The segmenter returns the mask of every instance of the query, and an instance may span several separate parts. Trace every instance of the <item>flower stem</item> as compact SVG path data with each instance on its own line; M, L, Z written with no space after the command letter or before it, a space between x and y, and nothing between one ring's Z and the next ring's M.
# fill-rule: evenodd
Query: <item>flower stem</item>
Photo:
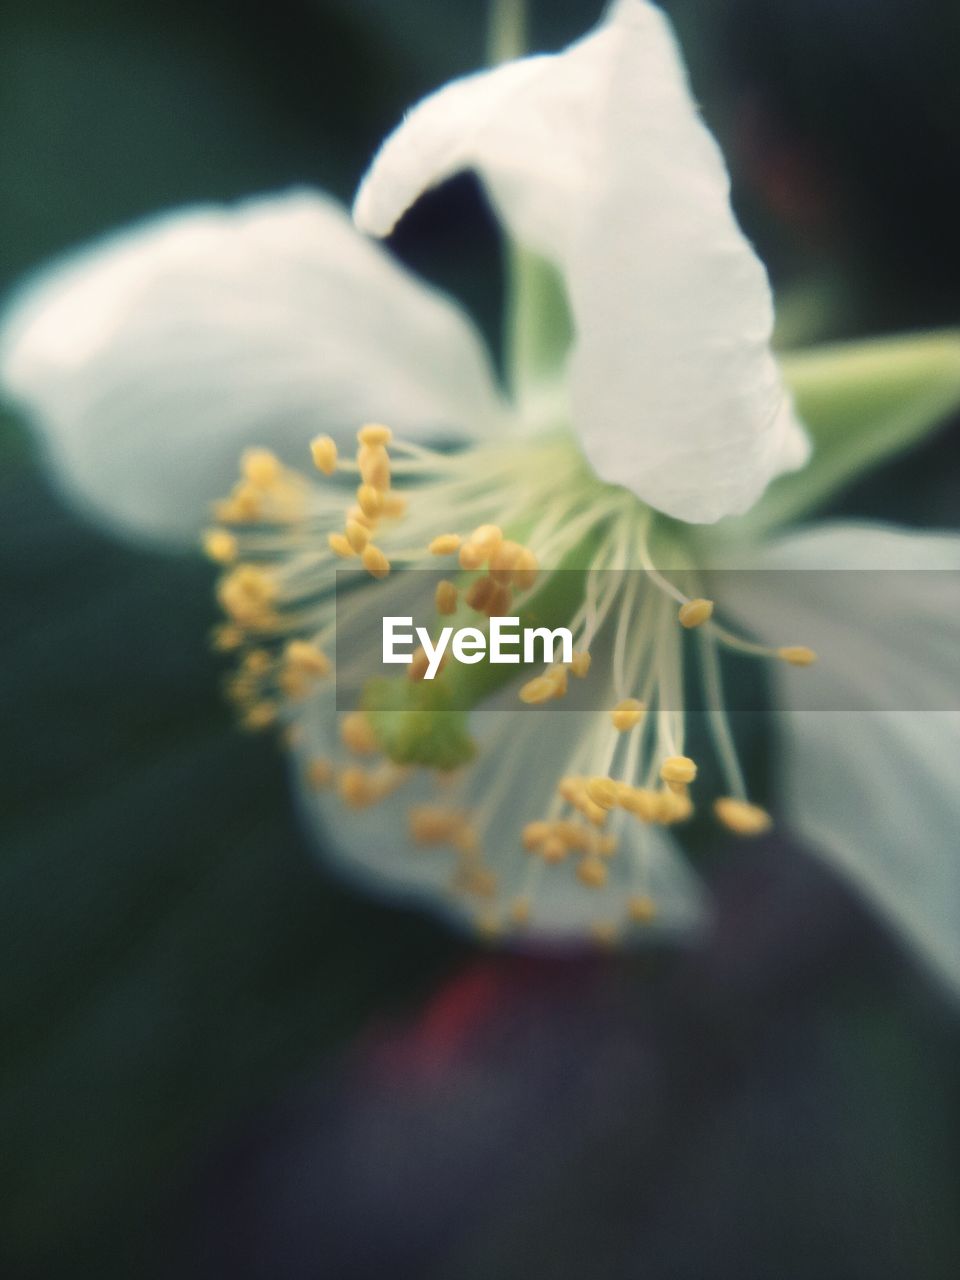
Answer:
M491 0L487 51L489 64L494 65L520 57L526 50L526 9L525 0Z

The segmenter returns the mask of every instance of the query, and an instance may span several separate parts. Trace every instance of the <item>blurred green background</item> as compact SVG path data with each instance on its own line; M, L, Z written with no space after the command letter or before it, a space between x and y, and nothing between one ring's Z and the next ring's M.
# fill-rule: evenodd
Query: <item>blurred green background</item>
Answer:
M725 851L715 870L721 922L705 956L525 961L487 956L425 916L364 900L326 875L295 818L279 753L270 742L237 736L218 697L219 666L206 650L213 575L200 560L121 547L75 517L50 488L27 431L8 415L0 426L0 814L0 1276L7 1277L434 1275L948 1278L960 1271L960 1022L841 887L797 850ZM436 0L170 0L162 6L138 0L6 0L0 7L0 285L5 290L54 253L155 210L308 183L348 199L379 139L421 93L483 61L485 4ZM946 323L960 318L958 11L952 0L690 0L672 5L705 111L733 161L738 208L775 274L784 343ZM395 247L404 258L467 299L495 337L500 296L489 272L500 247L474 183L458 180L407 219ZM910 460L862 482L837 510L957 527L957 424L950 424ZM556 49L595 21L600 6L583 0L534 0L533 46Z

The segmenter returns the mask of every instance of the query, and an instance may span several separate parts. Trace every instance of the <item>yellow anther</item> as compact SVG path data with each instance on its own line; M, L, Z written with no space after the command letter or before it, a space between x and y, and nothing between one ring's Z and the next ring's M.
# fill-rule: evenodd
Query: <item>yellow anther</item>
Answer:
M358 486L356 493L357 502L364 514L369 518L375 518L382 514L383 508L383 495L380 490L369 484L364 483Z
M577 866L576 873L579 880L589 888L600 888L604 886L608 877L608 869L606 865L599 857L589 856L582 859Z
M649 924L656 918L657 912L655 902L648 894L632 895L628 901L627 908L630 919L639 924Z
M732 797L718 797L714 803L714 813L720 823L734 833L741 836L757 836L768 832L772 826L772 820L768 812L761 807L750 802Z
M497 878L495 873L487 867L476 865L468 865L460 869L454 879L454 888L460 892L472 896L482 898L491 898L495 896L497 887Z
M382 516L392 518L398 518L404 515L408 506L408 498L402 494L393 491L382 494Z
M551 834L540 845L538 851L543 860L549 864L555 864L562 861L567 857L569 850L568 844L559 836Z
M361 809L378 803L383 797L383 789L362 769L354 765L341 771L337 780L337 790L340 797L347 806L354 809Z
M509 616L511 603L511 595L510 588L501 583L494 583L494 589L483 611L489 618ZM565 693L565 676L564 678L563 690Z
M437 556L444 556L452 554L460 548L461 542L460 536L456 534L443 534L437 536L429 543L428 550L430 554Z
M340 725L341 740L348 750L354 754L365 756L376 754L381 747L368 717L363 710L348 713L342 717Z
M458 605L458 590L454 583L447 580L441 580L437 585L435 592L435 606L438 613L443 616L448 616L455 613Z
M659 773L660 778L665 782L690 783L696 778L697 772L696 763L688 757L682 756L672 756L665 759L662 764Z
M577 678L581 679L585 678L589 671L591 663L591 654L587 651L575 651L572 656L570 667L571 674Z
M335 770L330 760L323 758L315 758L307 764L305 772L305 779L308 786L313 790L319 791L327 788L333 783L335 776Z
M313 439L310 445L311 453L314 464L320 472L328 476L333 474L336 470L338 459L338 451L336 443L330 435L320 435Z
M335 555L342 558L350 558L357 554L347 537L343 533L333 532L328 535L328 545Z
M390 563L383 551L371 543L364 548L361 557L364 568L375 578L382 579L390 573Z
M211 640L214 650L220 652L229 652L238 648L243 642L244 634L241 628L235 625L225 623L213 629Z
M415 681L423 681L430 664L430 660L423 646L419 646L413 654L412 658L407 667L407 675L410 680Z
M552 829L551 823L544 821L533 821L524 825L522 832L522 847L528 851L534 850L550 836Z
M659 821L661 810L660 797L658 793L648 788L627 788L620 796L620 806L644 822L651 823Z
M363 445L358 451L357 461L363 482L370 485L383 493L390 488L391 473L389 456L385 448L378 446Z
M675 791L668 788L658 793L660 811L658 820L665 825L671 825L688 820L693 815L693 803L688 793Z
M277 682L280 689L288 698L295 701L306 697L310 690L310 680L303 672L293 669L284 669L277 675Z
M346 521L359 524L368 529L374 528L377 522L376 519L367 516L357 504L353 504L348 509L346 515Z
M502 924L495 912L489 911L483 911L475 917L474 925L477 935L481 940L489 942L495 941L502 933L503 929Z
M265 675L272 665L272 659L270 653L262 649L251 649L245 656L242 663L243 670L254 676Z
M808 667L817 661L817 653L812 649L805 646L786 646L778 648L777 653L778 658L791 665L799 667Z
M357 433L357 439L360 445L374 447L387 445L393 440L393 433L390 428L381 424L370 423L361 427Z
M583 851L591 849L595 837L593 832L574 821L568 820L561 820L551 824L551 833L564 841L569 848Z
M604 857L610 857L616 854L619 847L617 837L609 833L604 835L600 836L597 846L597 852Z
M262 619L268 606L276 599L275 587L264 571L252 565L240 565L221 580L218 586L218 599L225 611L237 622L252 625Z
M608 810L589 798L585 796L580 808L580 812L584 815L591 824L598 827L605 825L608 815Z
M512 923L520 927L527 925L531 917L531 902L529 897L525 896L518 896L511 904L509 910L509 917Z
M712 617L714 610L714 601L702 598L697 598L689 601L680 608L678 618L681 625L688 629L696 628L702 625Z
M287 645L283 655L287 667L311 676L323 677L329 674L331 670L331 663L328 657L314 644L301 640L291 640Z
M203 536L203 550L207 557L216 563L225 564L231 563L237 558L238 546L236 537L225 530L219 529L210 529Z
M573 805L578 805L585 794L583 781L580 777L566 776L561 779L557 786L557 791L564 800Z
M468 572L479 568L484 564L485 556L481 549L468 540L460 546L458 559L460 567Z
M610 810L618 805L621 791L619 784L611 778L603 776L596 776L588 779L586 783L586 795L591 802L604 810Z
M514 568L512 576L514 584L522 590L528 590L534 586L539 572L539 563L535 554L529 548L523 547Z
M524 549L519 543L509 540L502 540L490 558L490 574L497 582L505 585L511 582L514 568L518 565Z
M499 526L492 524L484 524L475 528L469 537L468 542L482 554L484 560L491 558L499 547L503 539L503 533Z
M561 664L553 664L546 673L545 678L553 685L553 697L560 698L566 695L568 688L568 679L566 667Z
M465 814L461 811L430 805L412 807L408 813L408 827L411 839L421 845L443 844L452 843L466 821Z
M278 709L275 703L265 700L250 706L241 720L242 727L251 732L258 732L270 728L276 723L278 716Z
M478 612L486 612L487 608L497 591L497 585L491 577L487 576L476 579L468 588L464 597L468 606Z
M553 699L556 695L556 683L550 676L537 676L521 686L518 695L521 701L529 705L538 705Z
M279 460L273 452L264 448L254 448L244 451L241 460L241 471L246 480L259 489L269 489L280 479L282 468Z
M455 848L460 855L467 858L475 858L481 853L481 844L479 832L470 822L464 819L455 831L452 842Z
M618 926L612 921L598 921L591 925L590 932L592 940L598 945L605 948L611 948L617 943L619 935Z
M611 718L614 728L621 732L627 732L636 727L642 720L646 711L645 704L634 698L628 698L618 703L611 713Z
M241 523L259 520L263 510L263 494L257 487L246 481L235 486L228 500L216 505L215 511L217 518L229 523Z
M370 530L366 525L352 520L347 520L344 532L346 539L354 553L360 554L367 545L370 539Z

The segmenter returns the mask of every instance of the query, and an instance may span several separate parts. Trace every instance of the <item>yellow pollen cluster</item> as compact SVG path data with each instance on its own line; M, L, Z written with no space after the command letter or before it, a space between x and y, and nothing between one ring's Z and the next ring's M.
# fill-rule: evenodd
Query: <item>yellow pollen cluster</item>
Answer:
M603 775L588 778L570 777L562 779L558 789L561 796L595 825L603 825L612 811L623 810L647 824L670 825L685 821L693 815L693 805L685 787L675 789L669 785L659 790L635 786Z
M408 829L411 840L421 847L447 846L457 853L457 863L450 887L458 894L483 900L490 900L497 894L498 878L493 870L484 863L479 832L467 813L461 809L432 805L413 806L408 812ZM493 932L493 916L485 916L487 927L484 932Z
M628 732L640 724L644 717L646 708L644 703L634 698L629 698L621 701L611 712L611 718L614 728L621 732Z
M732 797L718 797L714 803L714 813L720 823L735 834L748 837L762 835L772 828L772 820L768 812L756 804Z
M404 496L392 490L391 462L388 447L393 438L391 430L382 424L367 424L358 430L355 466L361 480L355 491L355 502L347 509L343 531L332 531L328 536L328 547L337 557L348 560L358 556L364 569L374 578L384 579L391 571L390 561L382 549L375 544L373 537L381 521L404 515L407 503ZM310 446L315 465L325 475L332 476L340 464L336 442L325 434L314 439Z
M244 729L276 729L281 740L303 752L303 782L311 792L333 792L348 809L365 809L390 797L415 769L433 769L436 802L408 808L408 837L418 848L443 848L454 863L449 890L468 899L478 932L487 939L540 921L535 887L545 874L589 901L587 925L598 944L609 945L629 926L650 924L671 907L648 893L652 839L634 824L670 827L692 817L697 764L683 751L686 653L699 653L725 790L711 805L717 823L739 836L760 836L773 825L767 811L747 800L732 735L724 720L716 646L805 668L817 660L812 649L796 644L771 649L738 636L715 620L713 600L686 597L656 569L646 541L653 517L633 509L629 495L584 479L556 444L522 456L516 470L533 462L523 507L500 499L515 462L497 451L463 457L394 439L390 429L374 422L360 428L352 457L325 434L310 442L313 464L333 485L310 486L265 448L245 450L237 482L202 539L207 556L223 568L217 590L226 619L213 633L213 646L236 657L225 687ZM333 672L324 649L338 626L352 626L367 607L366 590L350 594L342 613L331 589L333 557L345 561L355 580L386 578L394 569L441 556L451 560L432 597L438 618L450 620L468 610L489 619L526 611L534 625L568 624L576 648L569 663L552 662L512 686L521 702L535 707L561 698L591 671L591 647L603 657L601 713L590 718L545 809L529 803L516 775L531 752L530 739L492 729L488 761L503 744L503 769L490 769L490 795L471 796L464 781L471 755L487 730L482 715L465 730L467 710L445 710L453 685L418 688L431 664L422 645L412 654L403 677L370 680L365 673L367 619L360 623L362 642L340 641L342 688L363 688L359 709L339 716L339 741L327 756L307 757L311 723L301 706ZM520 794L516 829L529 858L497 848L496 872L485 860L482 847L490 818ZM542 572L533 545L549 564L584 569L568 592L553 570ZM415 506L405 542L393 541L389 522L406 514L409 494ZM468 699L511 678L469 684ZM523 542L511 536L525 511ZM385 853L396 835L384 821ZM633 554L643 569L627 574ZM695 645L682 634L700 628ZM607 911L616 886L618 909ZM534 599L515 599L537 586Z
M696 598L685 603L680 609L678 615L679 621L684 628L693 629L701 626L712 617L714 610L714 603L710 599Z
M775 652L781 660L796 667L809 667L817 661L817 655L813 649L805 646L785 646L780 648Z
M258 448L245 450L241 458L240 468L241 476L228 498L214 505L216 518L223 523L241 525L256 521L269 520L283 523L300 519L303 514L307 489L302 477L284 466L270 450ZM218 547L215 539L213 549L208 548L208 553L216 560L221 559L213 550L222 549L223 543Z

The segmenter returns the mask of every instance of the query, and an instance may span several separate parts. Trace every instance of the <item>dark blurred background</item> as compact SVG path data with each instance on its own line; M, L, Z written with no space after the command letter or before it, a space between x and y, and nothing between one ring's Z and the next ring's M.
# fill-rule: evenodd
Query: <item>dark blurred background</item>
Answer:
M236 735L218 696L218 664L206 653L212 574L198 559L121 547L76 519L50 490L27 432L9 417L0 422L0 1133L0 1275L6 1280L83 1276L300 1278L369 1276L504 1277L643 1276L650 1280L938 1280L960 1274L960 1021L953 1007L820 864L778 839L708 853L719 919L700 953L518 960L455 939L428 916L375 904L331 880L295 820L280 756L271 743ZM0 284L5 289L55 252L157 209L309 183L348 199L380 137L425 90L483 61L485 5L476 0L166 0L4 0L0 7ZM738 210L775 275L784 345L960 320L957 160L960 152L960 7L952 0L680 0L672 5L704 109L732 161ZM457 180L406 219L394 246L405 259L467 299L495 338L497 233L471 180ZM910 458L860 483L833 510L957 527L957 424L949 424ZM601 6L586 0L533 0L532 45L555 49L591 25Z

